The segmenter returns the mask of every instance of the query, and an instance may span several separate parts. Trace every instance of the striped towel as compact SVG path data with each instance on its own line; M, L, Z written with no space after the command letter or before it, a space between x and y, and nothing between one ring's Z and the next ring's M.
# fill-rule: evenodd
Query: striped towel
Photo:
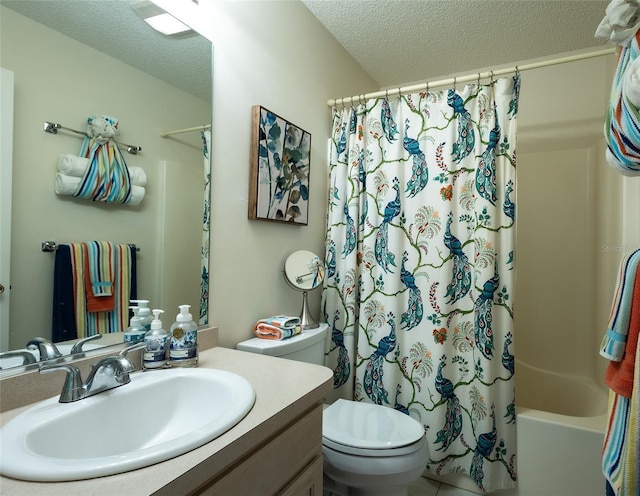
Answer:
M602 341L600 349L600 355L612 361L620 362L623 358L629 327L629 320L635 279L640 261L640 249L636 249L625 256L621 262L613 302L605 336Z
M638 92L637 85L637 78L633 77L636 71L631 67L640 52L640 31L637 31L630 44L619 48L616 69L612 86L609 105L607 110L604 129L605 138L607 143L606 157L608 164L624 175L640 175L640 115L638 102L634 102L630 96Z
M82 243L83 249L85 285L88 312L110 311L114 309L115 301L115 295L113 291L113 258L115 254L111 243L102 241L91 241L86 243Z
M615 495L623 496L640 494L640 466L638 462L640 455L640 389L637 385L640 384L640 345L636 349L634 381L636 385L633 390L631 398L618 395L611 390L609 394L608 419L602 457L602 467L604 475Z
M640 269L636 274L633 288L633 292L630 313L628 333L624 354L621 361L610 361L605 372L605 383L617 394L629 398L632 396L634 384L635 367L637 346L640 333Z
M299 318L283 315L279 315L259 320L254 327L254 332L257 337L265 339L280 340L287 339L301 333L302 329Z
M103 311L91 312L88 307L87 293L91 291L87 284L85 253L85 246L89 243L74 243L70 245L71 251L72 268L74 283L74 301L77 336L79 338L115 332L121 332L128 327L128 319L129 301L132 297L132 290L135 284L135 248L128 245L121 245L115 244L111 245L112 256L113 284L112 288L114 301L114 305L112 311Z
M95 201L114 203L127 203L131 201L132 188L128 168L116 142L112 138L118 137L117 119L107 116L90 116L88 120L87 136L84 140L79 155L89 159L89 164L76 191L73 196Z

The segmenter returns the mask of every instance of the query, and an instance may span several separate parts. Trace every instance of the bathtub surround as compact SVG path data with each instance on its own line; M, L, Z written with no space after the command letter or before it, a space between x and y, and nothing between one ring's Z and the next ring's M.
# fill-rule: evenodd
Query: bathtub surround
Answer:
M471 83L465 87L368 100L351 107L334 106L330 164L327 245L327 279L323 294L324 319L332 324L332 338L327 363L334 371L334 385L344 397L390 406L413 416L424 424L430 448L427 469L434 473L462 472L468 474L482 491L511 488L515 482L515 405L513 379L513 321L515 218L515 140L520 78L519 74L483 85Z

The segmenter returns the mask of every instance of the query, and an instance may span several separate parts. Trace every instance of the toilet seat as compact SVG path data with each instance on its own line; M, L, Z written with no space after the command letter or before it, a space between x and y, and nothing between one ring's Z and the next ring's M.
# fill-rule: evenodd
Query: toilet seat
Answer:
M424 442L424 428L419 422L407 415L391 408L365 403L340 399L326 408L323 413L323 445L331 449L345 453L361 456L396 456L413 453L421 448Z

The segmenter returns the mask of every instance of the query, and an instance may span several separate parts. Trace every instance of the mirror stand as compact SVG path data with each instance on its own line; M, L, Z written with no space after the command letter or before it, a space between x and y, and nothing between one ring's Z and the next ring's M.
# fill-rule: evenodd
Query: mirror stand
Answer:
M319 324L311 315L308 306L308 291L312 290L320 286L324 277L324 265L318 256L309 251L301 250L290 254L285 261L283 274L285 280L290 287L303 293L303 302L300 317L300 323L302 330L319 328Z
M308 306L307 296L308 292L304 290L303 295L303 300L302 309L300 315L300 324L303 330L319 328L319 323L312 317L310 312Z

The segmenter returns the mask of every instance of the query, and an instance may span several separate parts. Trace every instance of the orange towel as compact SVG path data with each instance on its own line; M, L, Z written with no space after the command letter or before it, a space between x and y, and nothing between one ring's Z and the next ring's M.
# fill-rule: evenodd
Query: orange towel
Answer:
M624 356L620 362L611 361L608 366L605 375L605 382L611 389L619 395L627 398L631 398L634 384L635 358L640 332L640 271L638 271L634 281L633 294L630 309L629 326L625 348Z

